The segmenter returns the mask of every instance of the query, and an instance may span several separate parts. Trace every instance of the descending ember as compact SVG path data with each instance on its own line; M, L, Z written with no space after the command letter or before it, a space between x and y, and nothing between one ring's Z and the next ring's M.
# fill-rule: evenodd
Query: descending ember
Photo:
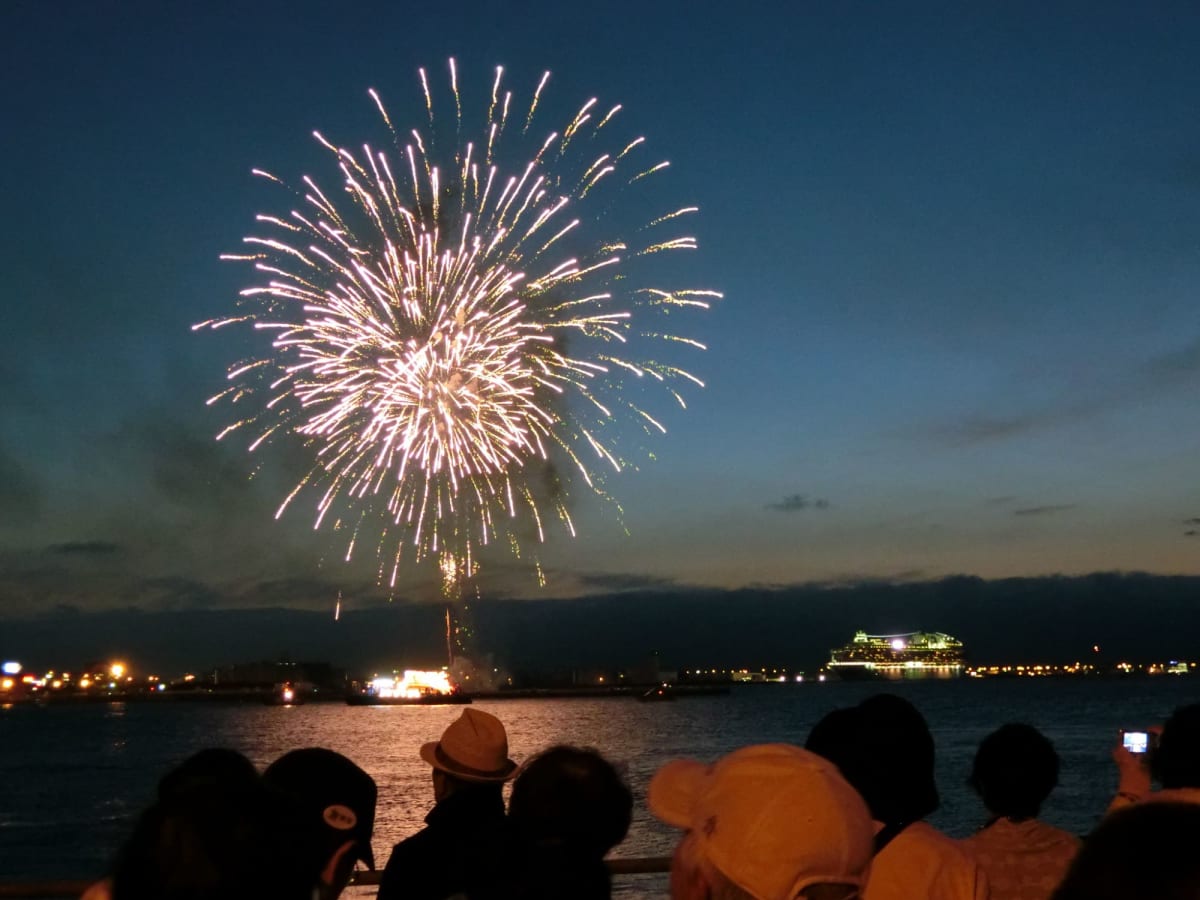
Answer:
M260 215L266 235L245 237L247 251L222 258L250 261L262 280L240 293L250 312L194 327L247 323L274 336L269 351L230 367L228 388L215 397L250 409L218 436L245 431L249 450L298 435L312 453L313 466L284 499L276 516L307 488L316 495L316 527L327 521L349 530L348 560L361 533L371 533L381 558L380 575L394 583L407 546L414 560L434 556L447 586L477 570L477 548L501 538L519 555L525 533L542 542L551 513L574 535L566 497L574 479L604 496L596 470L623 468L617 437L629 420L647 432L664 430L658 419L622 391L627 379L652 380L683 406L677 384L702 382L669 361L642 358L644 344L702 346L693 340L648 326L672 309L706 309L716 291L659 285L639 258L697 247L693 237L666 233L698 208L658 209L633 241L600 231L612 215L592 201L608 184L624 189L664 171L669 164L646 158L644 138L614 142L615 151L596 153L619 111L588 100L563 130L534 139L537 111L550 73L543 75L527 106L518 112L497 68L482 130L473 141L465 137L457 71L450 61L455 123L448 136L438 131L437 101L424 70L420 71L428 133L413 129L403 141L377 92L369 91L392 137L395 152L347 149L314 132L340 169L342 197L325 192L307 175L297 192L304 204L285 215ZM505 129L518 144L533 141L533 155L509 170L501 161ZM282 185L283 179L256 169L254 174Z

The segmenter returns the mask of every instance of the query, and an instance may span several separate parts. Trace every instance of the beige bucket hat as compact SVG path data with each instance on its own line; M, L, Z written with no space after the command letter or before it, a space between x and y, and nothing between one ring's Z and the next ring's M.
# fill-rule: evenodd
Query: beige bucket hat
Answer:
M502 783L516 776L518 766L508 755L508 745L506 731L499 719L488 713L469 708L447 727L439 741L426 743L420 748L420 756L432 767L464 781L479 783Z

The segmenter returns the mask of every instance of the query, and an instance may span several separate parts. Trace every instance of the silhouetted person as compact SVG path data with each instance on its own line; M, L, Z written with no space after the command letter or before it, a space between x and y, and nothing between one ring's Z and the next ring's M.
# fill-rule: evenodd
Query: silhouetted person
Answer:
M1051 742L1034 727L1024 724L1007 724L985 737L977 750L969 782L980 797L991 818L978 832L962 842L978 861L988 876L992 900L1046 900L1058 885L1081 844L1075 835L1037 820L1040 808L1058 782L1059 760Z
M111 900L313 900L311 861L316 846L289 800L257 779L232 778L183 783L170 790L138 818L132 834L119 851L111 880Z
M556 900L568 897L580 900L607 900L611 894L611 878L603 857L625 837L632 819L632 795L614 767L595 751L559 745L543 752L522 768L513 786L509 807L509 820L514 849L508 862L510 890L508 896L522 900Z
M1087 838L1061 884L1052 895L1053 900L1195 900L1200 896L1200 806L1188 803L1157 802L1140 804L1112 814Z
M228 792L239 785L253 787L259 781L259 775L253 764L242 753L224 748L207 748L193 754L165 774L157 785L157 797L160 805L192 789L212 788L221 791ZM108 900L112 895L112 878L111 874L87 888L80 900ZM138 841L143 848L150 837L144 829L137 833ZM161 809L153 813L147 812L145 816L156 816L161 813Z
M934 740L922 715L907 701L895 695L881 694L866 699L855 708L833 711L813 729L805 746L835 763L865 801L875 822L876 853L863 897L869 900L980 900L989 897L986 878L975 860L956 842L922 821L940 805L934 777Z
M308 861L310 882L314 889L313 900L334 900L345 887L357 861L362 860L371 870L375 867L371 842L376 806L377 790L374 779L345 756L325 748L304 748L287 753L271 764L263 773L263 779L270 787L286 796L295 804L301 825L309 831L313 854Z
M422 745L420 755L431 766L435 805L426 818L426 828L396 845L385 867L377 900L440 900L455 895L475 896L495 887L501 879L508 835L501 785L515 776L518 767L508 756L507 737L503 725L495 716L469 707L446 729L439 741Z
M163 776L157 785L157 796L162 799L190 787L216 784L249 783L258 779L259 774L249 759L239 752L225 748L205 748L193 754Z
M654 775L647 793L648 808L660 820L686 830L672 857L670 888L672 900L848 900L859 897L872 857L872 822L865 804L831 762L800 748L782 743L743 747L708 765L690 759L669 762Z
M1112 754L1119 772L1118 792L1110 805L1110 811L1145 801L1200 803L1200 703L1178 707L1158 731L1158 744L1145 754L1134 754L1118 743ZM1152 778L1160 783L1161 790L1154 792L1151 788Z

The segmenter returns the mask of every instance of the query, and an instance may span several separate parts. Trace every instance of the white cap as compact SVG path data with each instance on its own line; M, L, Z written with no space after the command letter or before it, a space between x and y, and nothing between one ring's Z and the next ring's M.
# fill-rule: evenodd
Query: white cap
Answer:
M729 880L759 900L793 900L803 888L820 883L865 884L873 850L873 824L865 803L832 763L799 747L782 743L743 747L708 765L692 760L674 760L660 769L651 781L647 795L649 810L664 822L693 832L707 860Z

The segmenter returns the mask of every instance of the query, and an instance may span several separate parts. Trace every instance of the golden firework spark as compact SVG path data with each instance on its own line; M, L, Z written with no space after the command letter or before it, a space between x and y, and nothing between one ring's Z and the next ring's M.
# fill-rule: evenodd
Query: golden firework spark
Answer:
M340 170L340 198L325 192L307 175L295 192L303 203L285 215L259 215L265 234L245 237L246 251L222 258L251 262L260 280L240 293L248 313L198 324L195 328L247 323L274 336L268 352L230 367L227 387L213 398L249 408L218 436L247 431L249 449L298 436L312 452L313 466L282 501L277 517L307 488L316 492L316 527L329 520L352 531L345 555L349 560L362 527L377 531L381 576L394 585L406 546L415 561L434 556L445 582L474 574L478 548L503 538L520 555L519 533L545 540L544 522L551 513L574 535L567 499L572 474L591 490L603 494L596 469L624 466L614 443L624 420L658 432L663 426L622 388L629 379L654 381L683 406L677 384L702 382L671 362L625 355L646 342L702 347L696 340L646 327L670 310L706 309L718 292L656 284L637 259L696 247L695 237L662 233L698 208L659 209L637 233L639 241L602 234L614 203L594 201L609 183L620 193L666 169L669 163L644 159L645 138L618 141L619 153L597 153L622 107L585 102L564 129L547 133L524 162L509 168L500 161L512 98L497 67L481 132L472 141L463 136L463 107L456 65L449 62L455 121L449 137L438 131L429 79L418 71L429 131L400 135L376 90L369 91L395 146L389 151L348 149L313 132ZM512 130L515 141L527 143L550 74L545 72ZM282 185L284 180L257 168L253 174Z

